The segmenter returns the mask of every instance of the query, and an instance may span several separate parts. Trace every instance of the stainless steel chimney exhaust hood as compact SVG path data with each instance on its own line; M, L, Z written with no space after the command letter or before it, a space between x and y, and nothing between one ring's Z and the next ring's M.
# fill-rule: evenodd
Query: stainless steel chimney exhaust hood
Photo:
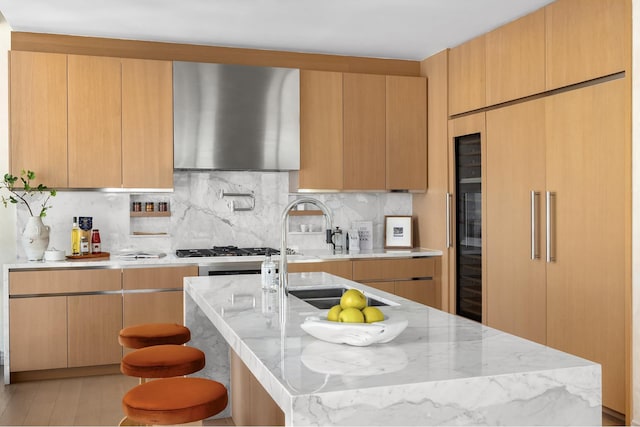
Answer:
M174 98L174 170L294 170L299 169L300 136L299 123L299 70L293 69L175 61L173 70Z

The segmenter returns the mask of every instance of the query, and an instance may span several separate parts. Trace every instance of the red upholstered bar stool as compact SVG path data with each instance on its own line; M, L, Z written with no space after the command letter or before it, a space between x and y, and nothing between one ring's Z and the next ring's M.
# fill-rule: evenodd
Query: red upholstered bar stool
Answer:
M144 383L145 379L156 378L167 378L188 375L196 372L205 367L205 354L200 350L196 348L180 345L167 344L147 347L136 350L124 356L121 362L121 372L126 375L140 378L140 384Z
M173 425L190 423L203 420L217 414L226 408L228 401L228 395L226 387L222 384L212 380L200 378L178 378L161 379L138 385L125 394L122 401L124 412L128 420L148 425Z
M124 328L120 331L118 339L120 344L124 347L135 349L164 344L171 344L180 345L189 341L191 337L190 330L186 327L178 324L162 323L151 323L147 324L142 324L131 326Z

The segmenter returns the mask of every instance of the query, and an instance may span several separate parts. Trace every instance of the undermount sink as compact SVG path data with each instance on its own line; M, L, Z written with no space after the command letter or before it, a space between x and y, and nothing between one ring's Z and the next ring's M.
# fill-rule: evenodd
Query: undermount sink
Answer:
M289 290L289 294L290 294L320 309L329 309L335 305L339 305L341 296L349 288L341 287L335 287L331 288L294 289ZM386 302L381 299L372 296L365 293L368 306L387 306L393 304Z

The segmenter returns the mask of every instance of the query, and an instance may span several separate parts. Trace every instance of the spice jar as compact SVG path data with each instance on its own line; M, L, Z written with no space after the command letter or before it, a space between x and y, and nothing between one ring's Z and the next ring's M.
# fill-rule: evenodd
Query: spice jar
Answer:
M100 253L101 251L101 243L100 234L98 229L94 229L92 230L91 241L91 252L94 253Z
M162 212L166 212L168 209L168 203L166 202L159 202L158 205L158 211Z
M133 212L141 212L142 210L142 203L140 202L133 202L132 209Z
M153 212L154 210L154 203L152 202L146 202L145 205L145 211L148 212Z

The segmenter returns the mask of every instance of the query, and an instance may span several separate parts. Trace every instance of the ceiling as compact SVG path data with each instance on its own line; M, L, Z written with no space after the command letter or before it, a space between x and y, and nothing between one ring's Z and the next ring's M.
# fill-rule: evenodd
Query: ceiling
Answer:
M452 47L552 2L551 0L272 0L0 0L0 11L13 31L62 34L248 48L411 60L421 60L448 47Z

